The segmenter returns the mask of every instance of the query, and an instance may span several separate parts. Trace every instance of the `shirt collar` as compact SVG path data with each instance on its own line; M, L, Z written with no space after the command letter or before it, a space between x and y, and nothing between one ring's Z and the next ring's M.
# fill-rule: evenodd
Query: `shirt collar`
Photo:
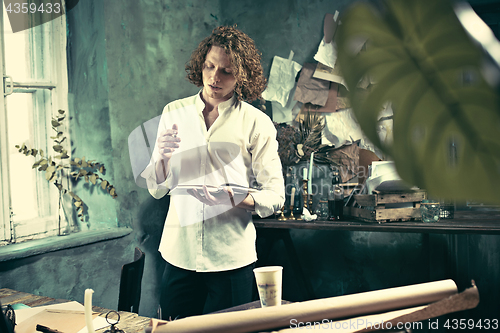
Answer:
M236 104L237 101L236 94L233 93L232 97L226 101L222 102L218 105L218 113L222 113L227 110L231 107ZM205 105L201 96L203 89L201 89L197 95L197 97L195 103L197 110L203 111L205 107Z

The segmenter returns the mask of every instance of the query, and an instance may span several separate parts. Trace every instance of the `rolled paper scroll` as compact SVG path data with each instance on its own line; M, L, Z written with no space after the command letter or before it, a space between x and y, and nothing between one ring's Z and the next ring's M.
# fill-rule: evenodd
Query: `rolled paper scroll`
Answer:
M260 308L243 311L238 311L196 316L170 321L165 325L157 327L154 333L184 332L189 333L241 333L270 330L277 328L289 327L292 319L298 322L313 322L325 319L337 319L395 310L424 305L441 300L457 293L457 287L453 279L439 281L353 294L289 304L277 307Z

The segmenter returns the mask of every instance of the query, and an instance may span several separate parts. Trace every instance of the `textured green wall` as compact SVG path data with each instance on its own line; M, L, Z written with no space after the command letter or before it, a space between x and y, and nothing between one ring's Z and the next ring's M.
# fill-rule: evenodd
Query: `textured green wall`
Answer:
M137 126L159 115L164 105L173 100L193 94L199 90L185 80L184 65L198 42L219 25L235 24L252 37L263 54L263 66L267 76L273 56L288 57L290 50L294 50L296 62L312 61L322 35L322 22L325 13L343 9L350 1L257 0L253 1L205 0L196 1L148 0L84 0L68 13L68 27L71 133L76 155L81 155L104 162L108 168L106 176L116 188L119 196L116 200L95 189L92 195L83 183L78 185L78 193L89 205L88 221L81 227L95 229L118 225L133 227L134 233L121 239L0 264L0 280L3 286L60 298L68 298L82 301L85 288L97 290L94 299L98 306L116 308L120 265L132 259L134 246L139 246L147 253L140 314L155 317L161 276L164 264L157 250L169 199L154 200L145 189L135 185L129 159L127 137ZM427 236L419 234L352 232L336 232L293 230L292 235L299 257L317 297L325 297L455 277L462 290L473 277L484 294L481 303L482 318L498 313L500 267L499 240L498 236ZM266 263L285 265L284 298L293 301L303 300L303 296L290 267L283 244L277 243ZM259 240L259 250L265 244Z

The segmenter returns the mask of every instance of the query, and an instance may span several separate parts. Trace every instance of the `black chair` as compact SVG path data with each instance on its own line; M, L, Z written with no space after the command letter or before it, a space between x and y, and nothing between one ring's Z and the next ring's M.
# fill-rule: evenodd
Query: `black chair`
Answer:
M14 333L14 328L16 324L15 321L15 313L11 306L9 305L5 307L5 310L0 301L0 332L10 333Z
M118 311L124 311L138 313L141 294L141 285L144 268L145 254L137 247L135 247L134 262L122 265L119 294L118 303Z

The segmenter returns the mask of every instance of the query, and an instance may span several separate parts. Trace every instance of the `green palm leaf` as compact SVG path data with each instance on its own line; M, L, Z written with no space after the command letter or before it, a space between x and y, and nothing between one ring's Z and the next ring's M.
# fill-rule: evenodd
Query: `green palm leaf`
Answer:
M427 190L432 197L500 203L500 118L499 97L495 89L488 85L481 72L484 60L482 50L471 41L459 22L449 2L444 0L385 0L376 8L366 3L359 3L350 8L341 19L342 23L336 37L340 67L350 91L350 97L353 110L362 129L370 140L394 159L399 174L407 182ZM377 122L382 105L391 101L394 114L393 144L383 144L377 133ZM358 82L368 76L375 82L366 92L356 87ZM366 40L366 48L358 53L353 52L353 46L361 40Z

